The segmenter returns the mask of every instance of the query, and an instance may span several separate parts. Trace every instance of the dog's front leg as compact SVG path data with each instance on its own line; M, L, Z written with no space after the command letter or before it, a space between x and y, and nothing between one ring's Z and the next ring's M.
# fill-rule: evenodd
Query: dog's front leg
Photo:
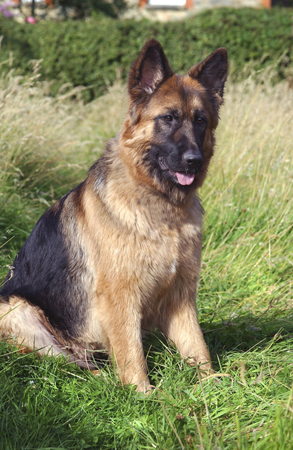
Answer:
M203 373L207 374L212 372L212 366L209 351L204 339L198 320L197 312L194 297L195 299L195 294L189 296L189 299L180 300L179 298L173 299L167 303L160 321L160 329L175 345L184 359L191 365L198 365Z
M131 308L120 309L116 311L111 310L109 316L110 320L103 324L105 330L109 341L109 352L118 373L123 384L132 384L137 386L137 391L146 392L150 389L150 383L147 374L147 367L145 357L144 357L139 314Z

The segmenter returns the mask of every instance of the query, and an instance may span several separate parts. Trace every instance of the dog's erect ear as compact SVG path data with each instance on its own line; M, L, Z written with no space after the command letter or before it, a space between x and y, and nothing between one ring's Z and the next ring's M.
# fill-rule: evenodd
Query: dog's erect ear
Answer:
M139 56L136 61L132 64L129 75L128 88L130 96L134 99L143 93L152 94L159 85L173 75L173 71L171 69L168 61L159 42L154 39L149 39L142 49Z
M220 103L223 98L224 88L225 82L227 78L228 66L228 56L226 48L219 48L209 55L205 60L191 68L188 73L192 78L196 79L208 90L213 92L213 94L220 97Z

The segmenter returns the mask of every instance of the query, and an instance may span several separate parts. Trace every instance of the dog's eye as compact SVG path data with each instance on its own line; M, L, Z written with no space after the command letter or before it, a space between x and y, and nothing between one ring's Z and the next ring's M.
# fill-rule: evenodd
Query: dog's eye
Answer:
M171 122L172 120L173 122L173 116L171 115L165 115L164 117L165 121Z
M199 124L203 124L205 121L206 120L202 117L197 117L196 119L196 123Z

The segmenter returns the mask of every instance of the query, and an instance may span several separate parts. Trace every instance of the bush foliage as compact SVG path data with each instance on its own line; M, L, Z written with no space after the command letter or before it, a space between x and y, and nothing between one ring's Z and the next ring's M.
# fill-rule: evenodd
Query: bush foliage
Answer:
M270 10L238 9L223 8L206 11L195 17L178 22L163 23L129 20L117 20L106 17L91 21L42 22L32 26L26 24L22 25L7 19L0 19L0 33L3 37L0 55L0 62L14 60L11 64L22 74L31 72L31 59L42 59L42 79L53 80L52 89L56 91L64 83L89 86L89 99L101 94L108 83L112 84L117 77L126 78L130 65L147 39L154 37L160 41L167 55L172 60L174 71L183 72L218 47L224 46L228 49L231 65L230 74L236 78L245 66L258 70L275 62L278 78L285 78L293 65L292 10L278 8ZM3 69L7 70L8 64L2 64Z

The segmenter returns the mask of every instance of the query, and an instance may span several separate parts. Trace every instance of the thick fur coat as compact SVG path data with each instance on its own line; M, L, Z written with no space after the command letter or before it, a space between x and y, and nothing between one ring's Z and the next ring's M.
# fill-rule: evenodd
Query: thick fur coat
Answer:
M199 325L195 301L200 269L201 247L202 209L196 192L205 179L215 144L214 133L218 123L218 115L227 74L227 51L220 47L202 62L192 67L187 75L181 76L174 74L159 43L152 39L147 42L131 68L129 78L129 111L118 135L108 143L103 155L91 168L85 181L71 191L44 213L17 256L0 292L0 334L2 338L12 338L21 349L37 350L41 354L65 355L82 367L94 368L96 359L106 350L114 360L123 384L136 384L138 390L147 391L150 385L142 343L142 331L157 328L176 345L182 356L192 365L199 365L205 371L212 371L209 352Z

